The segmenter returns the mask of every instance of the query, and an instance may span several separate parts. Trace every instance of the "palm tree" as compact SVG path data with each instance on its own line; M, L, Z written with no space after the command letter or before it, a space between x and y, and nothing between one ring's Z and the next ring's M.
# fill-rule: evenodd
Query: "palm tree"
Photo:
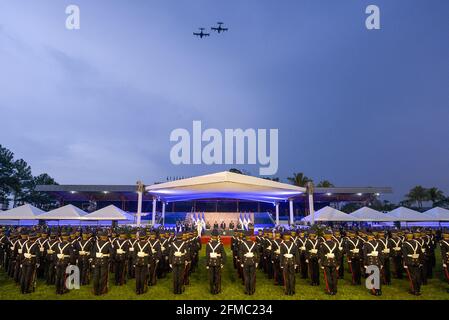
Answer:
M312 181L312 179L310 179L301 172L299 173L293 173L293 176L287 178L288 181L297 186L304 187L306 187L307 183Z
M435 187L434 187L427 189L428 195L428 200L432 202L432 206L434 207L436 203L440 201L445 199L444 192Z
M411 189L408 194L405 195L408 201L409 199L410 203L417 203L419 208L422 208L422 204L423 202L428 200L429 198L428 190L423 187L419 185Z
M334 187L334 186L330 181L326 180L323 180L319 182L316 186L317 187L327 188Z

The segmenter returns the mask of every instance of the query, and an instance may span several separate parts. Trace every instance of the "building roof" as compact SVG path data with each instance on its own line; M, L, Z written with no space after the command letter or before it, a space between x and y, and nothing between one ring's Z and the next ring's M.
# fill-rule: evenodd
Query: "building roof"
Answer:
M156 183L147 187L147 192L143 196L143 201L151 201L153 196L158 196L162 198L168 199L167 194L164 198L158 190L171 190L175 185L177 189L186 188L187 184L195 184L195 189L201 189L200 185L207 185L204 181L208 179L208 186L214 186L211 190L215 190L219 189L217 184L213 185L212 181L214 180L223 187L219 192L207 195L206 199L236 199L234 192L230 192L231 198L224 190L226 185L230 186L229 190L235 190L231 185L237 178L240 185L244 181L250 182L247 185L263 194L262 189L254 187L260 181L266 187L287 192L286 196L280 197L284 200L293 196L295 201L305 201L306 194L304 188L295 186L288 184L255 177L228 172L220 172L214 174L161 183ZM87 201L91 200L102 201L137 201L137 185L38 185L35 190L55 196L59 200L68 201ZM354 201L367 201L378 195L392 193L391 187L331 187L327 188L315 187L314 192L314 201L327 203L331 202ZM280 198L271 199L268 194L263 200L250 194L245 194L244 190L239 190L244 197L241 200L274 202ZM176 201L187 200L202 200L199 198L182 197L178 196Z

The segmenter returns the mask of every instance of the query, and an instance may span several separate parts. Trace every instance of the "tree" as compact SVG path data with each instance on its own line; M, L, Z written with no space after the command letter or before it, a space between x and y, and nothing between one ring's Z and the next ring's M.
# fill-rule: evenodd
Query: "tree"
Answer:
M39 195L35 190L36 185L41 184L57 184L48 174L43 174L33 178L31 167L22 159L14 160L14 153L0 145L0 205L8 209L10 199L12 198L15 206L27 203L35 203L42 207L48 201L55 202L43 194Z
M0 200L1 204L8 205L8 195L14 190L18 188L17 181L13 179L14 171L14 154L9 150L0 145Z
M57 203L56 199L52 196L46 193L40 192L34 190L37 185L57 185L56 181L46 173L44 173L33 178L33 189L30 196L30 203L35 206L41 209L46 210L50 210L57 207Z
M416 203L417 203L419 208L423 208L422 207L423 202L428 200L429 199L429 195L427 189L419 185L411 189L408 194L405 195L407 199L408 200L409 200L411 204Z
M14 173L13 177L15 180L15 187L13 191L14 197L14 206L23 204L29 202L30 200L31 191L34 189L33 181L33 177L31 172L31 168L24 159L19 159L14 162Z
M317 187L327 188L334 187L334 186L330 181L326 180L323 180L319 182L316 186Z
M444 192L435 187L434 187L427 189L428 196L428 200L432 202L432 206L435 207L437 202L438 202L445 199Z
M287 180L291 182L293 184L297 186L304 187L306 187L307 183L308 182L312 182L313 180L304 175L305 174L301 172L299 173L293 173L293 175L292 177L288 177Z
M359 203L355 203L351 202L346 204L341 208L342 213L343 212L348 213L348 214L353 212L361 208L363 205Z

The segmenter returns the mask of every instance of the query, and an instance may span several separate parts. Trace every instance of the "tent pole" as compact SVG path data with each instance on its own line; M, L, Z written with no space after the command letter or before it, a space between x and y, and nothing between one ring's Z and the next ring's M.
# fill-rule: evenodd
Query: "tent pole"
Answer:
M162 224L164 227L165 223L165 210L166 204L163 200L162 205Z
M157 199L155 198L153 198L152 209L152 227L154 227L155 221L156 209Z
M279 224L279 202L276 202L275 206L276 210L276 219L275 223L276 221L276 226L280 225Z
M289 201L289 209L290 221L290 225L293 225L294 223L294 218L293 211L294 213L293 206L293 201L291 198Z
M314 187L313 182L308 182L307 185L308 199L309 209L309 213L311 216L311 225L314 225L315 221L314 201L313 196L314 191Z
M138 199L137 216L137 222L136 220L137 227L140 227L141 221L142 207L142 203L143 193L140 191L138 191Z

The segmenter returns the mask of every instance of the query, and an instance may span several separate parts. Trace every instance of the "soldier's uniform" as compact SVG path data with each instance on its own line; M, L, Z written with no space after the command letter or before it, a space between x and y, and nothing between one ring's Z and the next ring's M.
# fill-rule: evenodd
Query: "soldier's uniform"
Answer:
M280 232L276 231L275 234L275 238L272 242L272 256L271 260L273 265L274 281L275 285L283 285L284 281L280 263L280 250L282 242L281 236Z
M40 255L40 260L39 267L37 270L37 277L40 278L45 278L45 273L47 269L46 264L46 245L49 241L48 237L48 233L45 231L39 234L38 232L37 246L38 244Z
M267 275L268 279L273 279L274 275L272 258L273 243L271 230L267 230L263 243L263 258L265 266L265 272Z
M392 284L391 283L391 277L390 260L392 248L391 241L390 243L389 239L385 238L385 232L383 231L379 231L378 236L378 242L380 246L381 255L382 263L382 274L383 284L388 285Z
M421 267L420 269L421 273L421 284L423 285L427 285L427 274L428 262L427 251L428 249L424 233L420 232L421 231L416 231L416 236L415 238L419 244L421 249L421 253L420 257Z
M6 263L5 265L7 247L9 242L8 238L5 234L3 229L1 229L0 232L0 268L1 268L5 269Z
M206 267L209 271L209 276L210 290L211 294L217 294L221 292L221 270L225 262L226 256L224 248L222 243L218 239L218 230L213 230L211 239L208 243L206 247Z
M55 267L55 274L56 294L63 294L69 291L65 284L66 279L66 269L74 259L74 251L71 243L69 240L69 235L63 232L61 235L62 241L58 241L54 247L54 251L56 256Z
M422 252L420 244L417 239L414 239L412 233L407 233L407 237L403 244L402 249L404 264L405 269L410 282L410 293L416 295L421 295L421 267L422 257L421 259ZM415 235L418 239L419 234Z
M19 234L14 232L10 238L8 249L6 253L7 257L7 272L10 277L13 278L15 269L16 261L18 253L17 252L16 247L18 244L20 239Z
M135 271L136 285L136 294L142 294L147 291L149 275L149 267L150 261L152 254L150 243L146 239L146 233L142 230L139 234L140 240L134 244L133 257Z
M127 270L128 264L129 248L130 244L127 238L127 234L124 232L120 232L119 237L113 241L113 247L115 251L114 262L114 267L115 285L121 286L125 284L127 279Z
M285 232L283 236L283 241L281 245L280 252L280 265L283 272L284 286L286 295L295 295L295 269L297 269L299 265L299 252L297 247L295 243L291 239L291 233Z
M41 252L40 254L39 248L36 241L38 237L36 234L30 234L27 242L23 245L22 258L20 282L20 286L22 294L34 292L36 284L37 274L37 269L39 266Z
M395 278L400 279L404 278L403 277L403 270L402 249L402 240L399 236L399 235L398 231L394 230L391 233L392 236L388 239L391 250L391 254L394 270L394 274Z
M364 262L365 274L368 266L377 266L379 270L379 277L382 272L383 266L381 246L380 242L374 238L374 233L367 233L368 239L364 244L363 247ZM372 295L380 296L382 294L381 287L381 283L380 278L378 282L379 287L377 288L373 287L370 291Z
M150 261L149 268L149 280L148 284L151 286L156 285L157 279L157 271L158 265L162 258L162 253L160 241L159 239L156 239L156 234L154 231L150 232L150 239L148 240L151 251L151 256L149 260Z
M137 240L136 233L134 232L132 232L130 236L129 242L129 246L128 265L128 279L136 278L135 277L134 258L134 249L136 244L139 240L138 238Z
M161 249L161 259L158 268L158 278L165 278L169 268L168 257L170 242L167 231L166 233L161 233L160 241Z
M190 233L186 231L183 235L183 240L185 243L186 250L185 261L184 281L184 285L189 285L190 281L191 266L193 254L193 248L192 243L190 237Z
M90 256L94 242L93 238L91 238L91 234L87 232L83 232L81 239L77 239L73 244L76 257L77 257L76 261L80 272L80 285L86 285L90 283L90 260L91 256Z
M348 232L348 236L345 240L344 245L346 255L348 260L349 268L351 273L352 279L352 285L361 285L361 270L363 250L363 244L361 240L356 237L356 233L350 229Z
M187 262L186 257L188 253L188 249L186 244L183 240L183 236L182 233L178 233L175 240L171 243L169 255L169 264L172 269L173 277L173 288L174 294L182 294L184 291L184 274Z
M258 269L262 269L265 273L265 268L263 252L263 248L264 234L265 230L260 230L262 231L259 231L257 236L254 238L257 240L255 240L258 245L259 249L259 262Z
M307 258L307 252L306 245L307 239L303 230L301 230L300 232L299 230L299 235L296 239L296 243L298 247L300 255L299 260L300 261L298 270L299 269L301 276L302 279L307 279L308 277L308 263L306 262Z
M307 268L310 274L311 284L313 286L318 286L320 282L319 267L319 258L318 251L320 247L320 240L316 238L316 233L313 231L311 231L305 243L306 251L306 262L309 266Z
M240 256L239 257L240 265L242 268L245 287L245 294L251 295L255 293L256 277L256 270L258 263L258 248L256 243L251 240L251 236L248 231L245 236L245 239L241 241L239 251Z
M325 240L320 244L319 251L319 258L321 266L324 272L324 278L326 285L326 293L334 296L337 292L338 271L340 262L340 255L339 244L336 240L332 238L332 232L326 229L325 234Z
M435 246L436 246L434 238L432 234L429 230L425 230L425 236L424 238L426 246L426 250L425 254L427 258L427 279L432 279L433 277L433 269L435 266Z
M107 234L104 232L99 232L99 238L92 248L91 254L92 264L93 293L96 295L101 295L108 292L109 268L110 261L112 261L114 257L114 250L111 243L108 238Z
M449 262L449 232L448 230L444 230L442 234L443 238L440 242L442 265L445 278L448 284L449 284L449 268L448 270ZM447 289L448 294L449 293L449 289Z
M340 279L344 279L344 269L345 271L344 264L344 253L345 255L344 246L344 237L341 236L340 230L335 230L333 234L333 239L337 242L338 246L339 255L339 259L337 262L339 266L338 271L338 278Z
M15 263L13 277L14 281L19 284L21 273L21 267L23 258L22 251L23 253L23 248L26 242L28 242L28 232L24 230L22 230L20 235L21 239L19 239L15 247L15 258L16 256Z
M57 258L56 253L57 255L56 248L59 242L58 234L53 230L50 234L50 240L46 243L45 248L46 253L45 258L46 272L45 270L46 285L54 285L56 280L56 268Z

